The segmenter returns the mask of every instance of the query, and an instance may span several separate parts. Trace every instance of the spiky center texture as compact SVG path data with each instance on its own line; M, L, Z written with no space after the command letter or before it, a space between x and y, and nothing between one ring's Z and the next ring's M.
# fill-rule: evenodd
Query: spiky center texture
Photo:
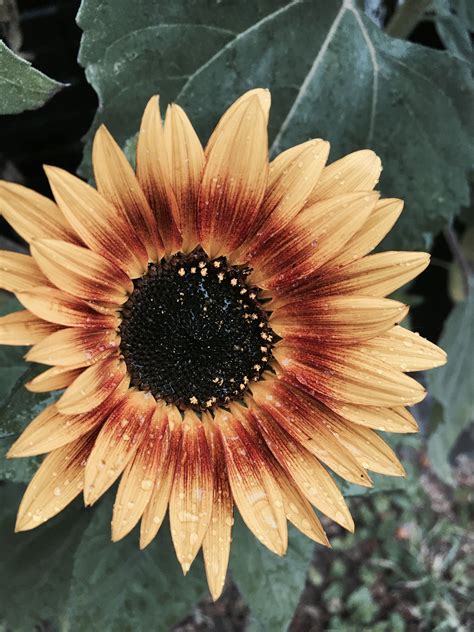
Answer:
M134 290L123 307L120 330L121 350L131 377L131 384L183 409L205 410L242 397L249 384L260 379L270 360L275 336L268 323L267 315L259 299L260 289L246 285L249 269L230 266L225 257L210 259L199 249L190 254L179 253L157 264L150 264L146 274L134 282Z

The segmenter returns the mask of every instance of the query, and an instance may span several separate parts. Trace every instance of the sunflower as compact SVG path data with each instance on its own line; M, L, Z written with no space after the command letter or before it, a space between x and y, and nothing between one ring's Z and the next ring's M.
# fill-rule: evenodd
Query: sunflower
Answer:
M269 163L267 129L270 95L260 88L243 94L223 115L204 150L188 118L178 105L169 106L163 125L156 96L145 108L138 140L136 173L104 126L97 131L92 149L96 189L59 168L45 167L55 202L17 184L0 183L1 210L8 223L29 243L32 256L4 251L0 254L2 288L14 292L25 308L0 319L0 343L31 346L26 359L51 366L25 385L32 392L64 390L55 403L45 407L10 448L10 458L49 453L30 482L19 508L16 530L32 529L50 519L82 492L86 505L92 505L120 478L112 517L112 540L120 540L140 521L140 547L146 547L157 533L168 510L173 544L185 573L202 546L210 591L216 599L223 589L229 557L234 503L251 532L270 550L280 555L287 549L287 519L314 541L327 545L328 539L311 505L351 532L355 526L341 493L326 467L353 484L372 486L368 471L402 477L404 468L376 431L415 432L418 425L405 407L424 399L424 388L404 373L443 365L445 352L400 325L409 308L385 297L420 273L428 265L429 255L418 252L386 252L368 255L389 231L403 209L400 199L381 199L374 190L381 170L380 159L370 150L357 151L325 167L330 144L317 138L286 150Z

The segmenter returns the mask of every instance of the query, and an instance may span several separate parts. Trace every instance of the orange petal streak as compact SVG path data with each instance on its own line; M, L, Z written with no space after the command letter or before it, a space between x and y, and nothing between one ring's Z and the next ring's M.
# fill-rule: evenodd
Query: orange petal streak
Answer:
M189 571L190 566L198 552L210 522L213 504L213 470L210 451L207 442L203 425L196 415L191 410L185 411L182 427L183 432L180 458L177 463L173 485L170 496L169 511L171 534L177 557L185 574Z
M151 497L145 509L141 523L140 536L140 548L145 548L155 537L163 521L168 505L176 468L181 453L182 427L181 415L175 407L169 406L163 406L164 424L164 432L160 441L153 465L153 469L155 473L155 480Z
M140 276L147 268L148 257L144 247L126 216L122 214L93 188L85 182L61 169L49 166L44 168L57 203L69 222L80 237L92 250L107 258L133 278Z
M0 288L12 292L28 290L39 285L50 285L48 280L38 266L37 262L31 256L3 250L0 250Z
M103 124L96 132L93 145L93 160L95 180L100 194L115 206L123 216L127 217L137 236L146 249L150 260L157 261L164 255L164 248L158 228L155 216L151 208L132 168L120 148Z
M92 364L101 358L112 353L118 348L119 340L116 332L111 330L84 330L77 328L67 328L54 332L33 346L26 355L27 360L44 364L63 366L86 366Z
M183 237L183 250L188 253L198 244L199 238L197 220L197 212L198 198L201 176L204 165L204 151L197 135L184 111L177 104L172 104L167 109L164 127L164 138L171 167L170 172L171 183L176 197L179 213L179 224Z
M209 256L227 255L243 243L252 230L253 224L257 220L260 206L264 196L267 179L268 163L267 112L261 107L265 100L256 93L251 97L242 99L232 106L223 116L212 136L206 149L206 165L203 172L199 202L199 232L202 243Z
M77 236L59 208L54 202L30 189L15 183L0 181L0 212L19 235L28 242L38 238L46 238L57 239L74 242L78 241Z
M86 506L94 504L122 473L144 441L149 430L150 421L156 405L153 397L140 391L130 391L110 415L100 431L93 450L87 462L85 477L84 498Z
M159 105L159 98L155 96L150 99L144 111L140 129L137 147L137 175L141 186L155 215L165 249L168 254L180 250L182 243L182 239L179 229L179 208L171 185L170 162L167 153Z
M211 521L203 540L203 552L207 579L212 597L216 601L221 594L224 586L227 570L230 552L232 526L234 521L232 495L228 478L224 450L219 433L211 417L206 416L204 421L214 469L214 494Z
M270 550L279 555L283 555L287 547L287 536L286 517L281 492L268 464L249 434L239 422L232 415L217 409L215 420L220 431L223 443L230 485L234 500L244 521L257 538Z
M38 469L26 490L20 505L15 530L22 531L32 529L42 524L61 511L82 491L84 482L84 468L95 439L95 432L82 437L77 441L56 450L49 454Z
M37 263L48 279L60 289L73 295L91 301L122 304L128 299L128 294L133 291L133 284L128 276L107 259L90 250L60 241L52 240L39 240L32 243L31 250Z
M13 345L32 345L39 342L58 329L56 325L43 320L26 310L22 310L0 317L0 344Z

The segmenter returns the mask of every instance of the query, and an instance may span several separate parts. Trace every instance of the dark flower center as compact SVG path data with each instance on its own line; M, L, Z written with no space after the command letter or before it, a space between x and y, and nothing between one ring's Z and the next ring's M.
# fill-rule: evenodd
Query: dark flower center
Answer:
M225 257L209 259L200 248L190 254L179 253L157 264L150 264L146 274L134 282L134 290L123 307L120 329L122 354L127 365L132 385L182 409L204 410L241 398L250 383L260 379L271 358L274 335L268 323L267 315L259 299L259 289L247 285L245 281L250 269L229 266Z

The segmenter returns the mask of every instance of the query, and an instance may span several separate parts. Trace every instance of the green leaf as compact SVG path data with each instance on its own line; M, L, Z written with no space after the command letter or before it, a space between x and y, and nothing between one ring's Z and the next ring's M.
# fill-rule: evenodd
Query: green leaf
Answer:
M117 543L110 542L110 523L112 511L111 494L97 508L76 553L69 608L69 626L75 632L135 632L139 630L167 631L188 614L192 606L205 594L207 586L201 560L195 561L188 575L184 577L178 563L169 537L167 524L163 526L157 538L143 551L139 549L136 532Z
M45 407L53 403L59 396L59 391L40 393L35 393L28 391L24 388L24 384L29 381L45 368L37 365L32 365L24 372L11 391L4 403L0 412L0 439L10 437L14 437L20 433L32 419L38 415Z
M290 528L288 550L285 556L280 557L269 551L259 543L240 518L235 522L230 567L232 576L251 611L254 621L254 629L276 632L282 632L286 630L291 621L303 590L314 543L296 529Z
M474 31L474 12L472 0L435 0L433 3L433 8L435 12L435 23L438 34L442 42L448 51L462 60L469 64L473 64L473 52L470 31Z
M0 403L4 402L16 383L25 372L29 365L23 360L23 356L26 351L26 347L14 347L6 345L0 345ZM23 308L19 302L11 295L4 292L0 292L0 317Z
M90 147L93 131L104 121L121 144L136 132L145 103L152 94L161 93L163 105L174 99L188 111L202 139L206 139L224 109L243 91L259 85L272 89L273 103L270 127L274 153L311 137L324 137L332 142L332 159L361 147L371 147L379 153L385 166L380 186L384 194L406 198L406 210L387 244L391 247L427 247L432 236L470 200L466 174L472 163L472 99L471 80L468 65L448 54L386 36L357 9L354 1L334 2L263 1L246 5L244 12L234 4L218 2L196 3L184 0L171 3L135 2L132 9L126 0L83 0L77 21L84 31L80 54L88 79L99 95L99 109L88 137L82 173L90 173Z
M65 85L51 79L31 66L29 62L15 54L0 40L0 92L1 96L0 103L0 114L14 114L40 107Z
M35 530L14 534L16 512L24 490L23 486L10 483L0 486L0 540L1 544L0 569L0 620L5 622L7 629L17 632L30 632L46 620L53 624L59 625L64 622L74 559L74 552L78 545L89 518L88 512L80 511L72 507L63 512L56 518ZM60 629L67 629L61 625Z
M428 390L433 398L442 406L442 419L429 439L428 453L436 469L439 463L439 473L448 483L447 476L442 474L446 471L446 465L451 450L460 434L467 428L474 418L474 390L471 385L474 373L474 291L472 284L468 299L463 303L458 304L452 311L445 324L439 344L448 354L448 363L444 366L430 372L428 379Z

